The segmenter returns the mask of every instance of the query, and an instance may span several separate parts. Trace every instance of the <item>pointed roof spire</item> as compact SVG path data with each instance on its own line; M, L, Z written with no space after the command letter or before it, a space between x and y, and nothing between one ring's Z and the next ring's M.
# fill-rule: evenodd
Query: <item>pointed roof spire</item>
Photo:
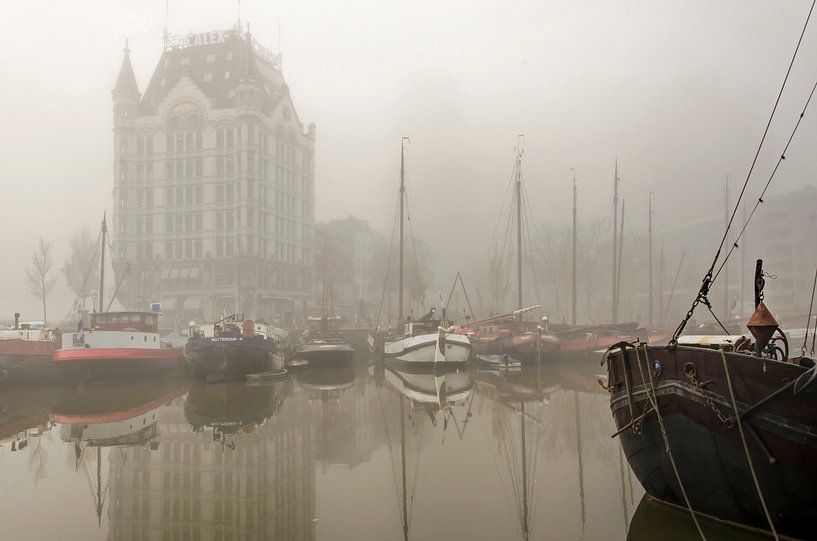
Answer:
M129 56L130 50L126 39L124 51L124 56L116 83L112 93L114 96L119 95L123 96L134 95L138 97L139 93L137 84Z

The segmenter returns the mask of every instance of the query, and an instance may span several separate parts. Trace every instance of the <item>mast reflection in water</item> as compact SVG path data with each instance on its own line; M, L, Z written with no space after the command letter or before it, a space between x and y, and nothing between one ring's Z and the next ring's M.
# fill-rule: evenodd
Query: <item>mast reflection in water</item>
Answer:
M596 384L597 363L580 370L573 365L550 364L517 371L488 368L443 374L407 372L362 358L353 363L296 371L288 380L257 386L235 383L209 385L176 380L130 385L96 385L77 390L5 390L0 397L0 474L9 490L0 493L0 520L16 539L288 539L299 540L608 539L668 537L683 527L656 516L630 472L615 440L605 392Z

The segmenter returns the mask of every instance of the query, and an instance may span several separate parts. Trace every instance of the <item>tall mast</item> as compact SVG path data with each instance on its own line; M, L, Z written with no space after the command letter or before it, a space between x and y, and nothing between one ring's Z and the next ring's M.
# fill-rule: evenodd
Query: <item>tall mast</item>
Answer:
M742 321L744 316L745 292L746 262L745 253L746 255L746 250L740 250L741 259L740 262L740 300L739 315ZM747 208L746 204L749 199L748 192L743 200L742 210L743 214L742 220L744 224L747 222ZM747 240L748 232L744 237L743 243L745 244Z
M728 259L724 264L724 316L727 320L730 314L729 291L729 274ZM724 183L724 212L725 228L728 229L729 219L729 174L727 174Z
M663 328L664 324L665 310L664 306L665 290L664 285L665 263L663 239L660 246L659 265L658 283L659 297L659 327Z
M572 239L572 308L571 312L572 318L572 324L576 326L577 318L577 282L576 278L577 274L577 266L576 262L577 258L577 187L576 182L575 171L573 168L573 216Z
M618 186L619 180L617 156L615 163L614 182L613 205L613 258L612 263L613 267L612 274L612 323L616 323L617 319L617 283L618 263L617 265L618 251Z
M616 304L616 317L618 314L618 310L620 307L620 294L621 270L623 259L623 236L625 212L625 199L622 198L621 205L621 219L618 240L618 254L615 290ZM617 319L613 319L613 323L617 323Z
M104 312L104 300L103 296L104 288L105 253L106 237L107 233L106 212L103 215L101 242L100 272L99 289L99 312Z
M653 202L654 192L650 191L649 194L648 229L648 257L649 279L649 317L648 319L650 328L653 328Z
M523 307L522 300L522 290L523 286L522 281L522 207L521 178L521 162L523 150L524 139L524 135L520 134L518 137L518 142L516 158L516 196L517 232L517 269L518 291L518 301L517 308L520 309Z
M404 213L405 191L405 177L404 152L405 142L410 140L408 137L402 137L401 142L401 155L400 178L399 201L399 244L399 286L398 309L398 325L403 321L403 311L404 307L403 300L404 274Z

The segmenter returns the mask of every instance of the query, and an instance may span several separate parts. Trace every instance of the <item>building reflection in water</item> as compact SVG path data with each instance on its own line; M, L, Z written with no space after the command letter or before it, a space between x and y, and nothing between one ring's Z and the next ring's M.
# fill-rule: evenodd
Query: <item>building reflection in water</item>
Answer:
M29 465L30 486L20 486L26 496L18 505L31 517L48 505L67 505L76 522L60 526L69 538L126 540L327 539L542 539L640 539L671 536L684 530L683 516L675 526L666 510L641 501L642 491L622 456L609 413L608 394L597 385L593 369L555 363L516 371L477 368L453 374L413 373L379 363L317 368L295 372L289 380L256 387L236 383L207 385L168 380L143 384L91 386L77 391L5 393L0 396L1 476L14 478L13 465ZM48 526L28 519L31 538L48 538ZM11 506L0 507L0 519L20 524ZM37 449L52 457L47 467L36 467ZM74 498L65 502L66 489Z
M184 540L277 539L314 540L314 472L309 417L298 397L287 403L290 384L285 382L256 387L241 384L193 385L185 401L179 400L156 410L157 433L147 445L120 447L113 450L110 458L109 539L180 539Z

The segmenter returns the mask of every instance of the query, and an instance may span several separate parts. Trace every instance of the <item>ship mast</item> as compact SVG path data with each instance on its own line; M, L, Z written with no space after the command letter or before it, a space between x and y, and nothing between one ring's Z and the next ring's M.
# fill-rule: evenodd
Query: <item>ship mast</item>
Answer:
M104 288L105 253L105 249L107 232L106 213L104 213L103 216L102 226L101 243L100 271L99 290L99 312L103 312L104 308L104 300L103 296Z
M399 279L398 314L398 325L402 322L404 305L403 303L404 267L404 213L405 191L405 177L404 154L405 142L410 141L408 137L402 137L401 142L400 188L399 191L399 255Z
M573 176L573 215L572 238L572 308L571 312L572 316L572 323L575 327L577 321L577 317L576 313L577 309L577 282L576 278L577 272L576 260L577 254L577 188L576 183L575 170L572 168Z
M653 202L654 192L650 191L649 194L648 229L648 257L649 279L649 324L650 328L653 328Z
M613 267L612 276L612 323L617 323L617 300L618 266L617 262L618 254L618 189L619 181L617 157L616 157L614 177L613 210L613 258L612 263Z
M723 270L724 274L724 318L729 320L730 313L729 290L729 272L728 259L724 264ZM729 174L727 174L724 183L724 223L727 230L727 241L728 239L729 213Z
M523 308L522 293L523 284L522 283L522 207L521 178L521 162L523 151L524 135L520 134L518 137L518 141L516 159L516 179L515 183L516 197L517 231L517 270L518 300L517 309Z

